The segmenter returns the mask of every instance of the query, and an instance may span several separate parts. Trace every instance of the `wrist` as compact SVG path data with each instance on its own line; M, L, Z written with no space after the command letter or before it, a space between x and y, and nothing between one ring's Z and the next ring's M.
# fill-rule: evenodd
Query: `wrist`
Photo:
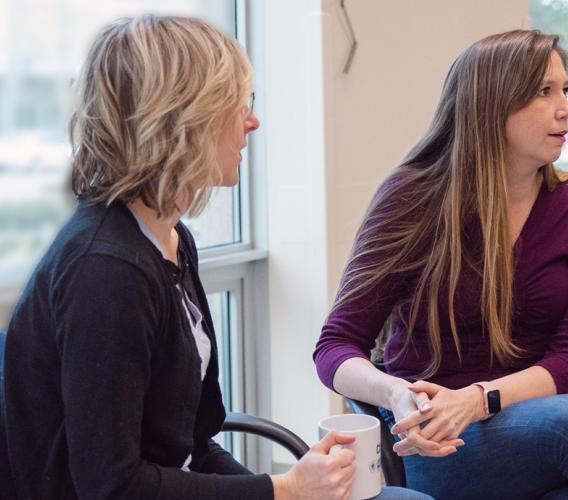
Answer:
M486 419L488 416L486 409L485 394L484 388L477 384L472 384L464 389L469 389L472 395L472 399L475 405L474 414L474 421L478 421Z
M492 386L491 382L477 382L472 385L478 386L483 392L484 412L484 416L482 419L484 420L492 417L501 410L501 402L500 391Z
M274 500L290 500L294 497L291 493L290 483L289 479L286 474L277 474L275 475L270 475L272 482L274 493Z
M397 404L408 391L409 389L410 383L403 379L394 378L393 383L390 383L387 397L388 409L392 411L393 407Z

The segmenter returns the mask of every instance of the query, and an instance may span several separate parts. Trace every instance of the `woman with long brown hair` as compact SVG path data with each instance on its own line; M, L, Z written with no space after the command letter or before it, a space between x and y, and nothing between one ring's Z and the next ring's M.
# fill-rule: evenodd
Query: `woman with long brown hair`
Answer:
M568 94L567 57L556 37L533 31L517 30L488 37L473 44L458 57L447 75L440 102L428 131L377 191L360 229L335 302L313 354L321 381L337 392L379 406L399 438L394 450L404 458L408 485L439 498L536 498L568 484L568 395L568 332L568 177L551 164L559 158L568 130ZM378 335L378 350L386 370L380 371L368 360Z

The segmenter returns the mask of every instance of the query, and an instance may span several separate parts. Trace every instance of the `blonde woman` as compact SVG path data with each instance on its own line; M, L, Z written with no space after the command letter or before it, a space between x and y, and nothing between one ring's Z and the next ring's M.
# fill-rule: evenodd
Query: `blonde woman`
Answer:
M464 51L453 64L446 79L439 105L428 131L378 190L361 226L335 302L313 354L321 380L336 392L379 406L399 439L394 450L404 458L408 485L440 499L538 498L549 493L551 498L568 498L568 362L568 184L565 176L551 164L559 158L568 128L566 53L558 46L558 38L533 31L514 31L483 38ZM378 343L385 370L380 372L368 359L381 329Z
M185 500L190 499L347 499L354 471L352 450L344 449L330 457L332 445L350 443L355 438L331 432L284 475L253 475L211 439L220 429L225 417L218 380L217 351L210 312L197 271L197 254L193 237L180 220L183 213L197 214L206 204L211 186L233 186L238 180L238 167L248 134L260 126L251 108L252 84L250 62L235 42L204 22L192 18L145 16L117 21L102 30L91 47L80 81L78 102L70 124L73 147L72 186L79 199L77 210L41 261L16 308L8 330L5 360L6 424L10 468L16 492L6 493L7 484L0 484L1 498L66 500L71 499ZM427 498L404 490L387 491L380 498ZM6 457L0 457L3 474L8 466Z

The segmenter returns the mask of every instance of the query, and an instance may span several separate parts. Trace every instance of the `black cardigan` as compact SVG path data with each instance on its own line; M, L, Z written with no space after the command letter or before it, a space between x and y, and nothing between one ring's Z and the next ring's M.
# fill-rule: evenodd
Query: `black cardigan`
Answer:
M182 283L204 316L204 329L211 339L212 353L205 379L201 383L199 354L175 285L180 274L143 235L130 211L123 204L91 205L82 200L70 221L65 225L35 271L14 312L8 331L5 360L7 436L10 464L19 499L159 499L163 500L273 498L272 483L268 475L252 475L210 438L219 432L225 416L218 379L217 350L209 308L197 271L197 253L191 233L179 223L180 247L187 261ZM191 452L191 473L179 470Z

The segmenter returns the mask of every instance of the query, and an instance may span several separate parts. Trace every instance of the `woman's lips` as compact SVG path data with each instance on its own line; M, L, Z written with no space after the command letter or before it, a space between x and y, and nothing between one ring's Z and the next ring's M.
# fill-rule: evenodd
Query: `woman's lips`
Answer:
M550 136L557 139L562 143L563 143L567 140L566 139L565 137L568 132L568 131L564 130L562 131L561 131L549 134L549 136Z

